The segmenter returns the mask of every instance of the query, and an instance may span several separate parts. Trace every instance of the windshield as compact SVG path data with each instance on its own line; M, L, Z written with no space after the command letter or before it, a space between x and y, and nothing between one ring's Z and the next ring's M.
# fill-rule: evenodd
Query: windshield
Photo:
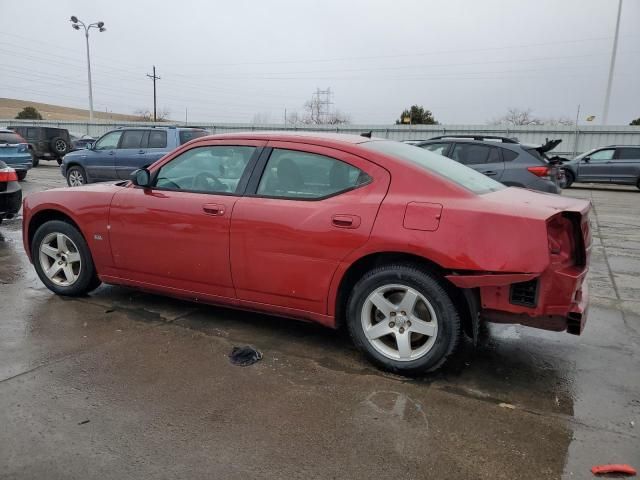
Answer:
M392 141L374 141L360 144L368 149L410 162L451 181L477 194L481 194L500 190L507 187L470 168L448 158L431 152L422 148Z

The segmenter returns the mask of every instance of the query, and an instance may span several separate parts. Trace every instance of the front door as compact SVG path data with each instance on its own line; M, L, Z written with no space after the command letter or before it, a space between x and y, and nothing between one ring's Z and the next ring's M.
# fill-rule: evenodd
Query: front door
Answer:
M609 182L611 177L611 165L613 157L614 157L615 149L611 148L596 151L581 159L578 165L578 181L589 182Z
M110 208L110 239L114 261L119 276L140 282L171 288L179 292L233 298L234 293L229 262L229 228L232 211L247 182L242 181L258 154L258 149L255 145L213 145L199 146L181 151L153 171L153 188L145 188L132 186L115 195Z
M84 163L84 167L87 173L92 180L110 180L117 179L115 164L116 151L122 135L122 131L113 131L106 134L96 141L92 149L87 149L83 157Z
M144 166L148 134L147 130L138 129L124 130L118 149L116 151L115 168L117 179L129 179L129 174L135 170Z
M271 142L267 145L273 148L259 180L235 205L231 223L231 265L236 293L239 299L257 304L266 304L323 314L327 311L326 299L331 280L341 260L367 242L380 204L385 196L391 178L386 170L361 158L330 148L286 142Z

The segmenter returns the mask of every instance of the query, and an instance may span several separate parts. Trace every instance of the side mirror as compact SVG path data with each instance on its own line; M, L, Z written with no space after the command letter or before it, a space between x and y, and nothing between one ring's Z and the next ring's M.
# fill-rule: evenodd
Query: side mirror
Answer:
M146 169L137 169L130 174L130 178L133 184L145 188L149 188L151 183L151 179L150 172Z
M85 144L85 149L91 149L89 150L93 149L94 144L92 143L89 143Z
M590 158L589 157L585 157L584 159L583 157L583 160L585 163L589 163L590 162Z

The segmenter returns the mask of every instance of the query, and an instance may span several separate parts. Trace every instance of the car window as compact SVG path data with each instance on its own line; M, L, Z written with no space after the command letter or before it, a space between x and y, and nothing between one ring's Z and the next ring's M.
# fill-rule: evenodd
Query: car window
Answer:
M256 148L249 146L205 146L191 149L174 158L160 169L156 177L155 186L162 189L217 193L232 193L236 192L241 178Z
M502 162L502 158L500 154L500 150L498 148L492 147L494 148L490 148L490 151L487 159L487 163L500 163Z
M15 133L5 132L0 132L0 144L12 144L25 143L25 140L19 135Z
M393 157L399 160L408 162L457 184L477 194L481 194L500 190L507 187L476 171L448 158L436 155L431 152L393 141L372 141L360 144L365 148Z
M511 162L512 161L516 158L518 157L518 153L511 150L506 149L502 149L502 151L503 161L507 162Z
M596 162L603 161L611 160L613 157L615 149L604 149L606 150L601 150L594 152L593 153L589 155L589 159Z
M29 138L33 138L37 137L37 130L34 128L27 128L26 133L27 137Z
M179 133L180 145L186 143L191 140L207 135L207 131L200 129L191 129L189 130L180 130Z
M298 151L279 149L274 149L269 159L257 190L258 195L273 197L300 199L319 199L352 189L369 182L371 178L363 171L342 161L317 154Z
M167 148L167 135L166 131L162 130L153 130L149 131L148 144L148 148Z
M618 158L621 159L633 159L640 160L640 148L618 148Z
M123 132L122 137L119 148L124 149L135 149L140 148L142 144L142 140L145 133L145 130L127 130Z
M465 165L474 165L487 163L492 147L470 143L455 143L451 158Z
M108 150L117 148L120 138L123 132L121 131L115 131L113 132L109 132L95 143L94 150Z
M420 146L423 148L434 153L441 155L445 155L446 150L449 145L448 143L430 143L432 144L427 144Z

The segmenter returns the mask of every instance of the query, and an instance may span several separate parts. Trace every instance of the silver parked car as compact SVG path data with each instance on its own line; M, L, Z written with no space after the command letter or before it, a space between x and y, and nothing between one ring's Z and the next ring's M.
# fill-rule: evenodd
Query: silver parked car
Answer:
M565 189L575 182L590 182L635 185L640 189L640 146L624 146L613 145L597 148L582 154L573 159L562 164L565 174Z

